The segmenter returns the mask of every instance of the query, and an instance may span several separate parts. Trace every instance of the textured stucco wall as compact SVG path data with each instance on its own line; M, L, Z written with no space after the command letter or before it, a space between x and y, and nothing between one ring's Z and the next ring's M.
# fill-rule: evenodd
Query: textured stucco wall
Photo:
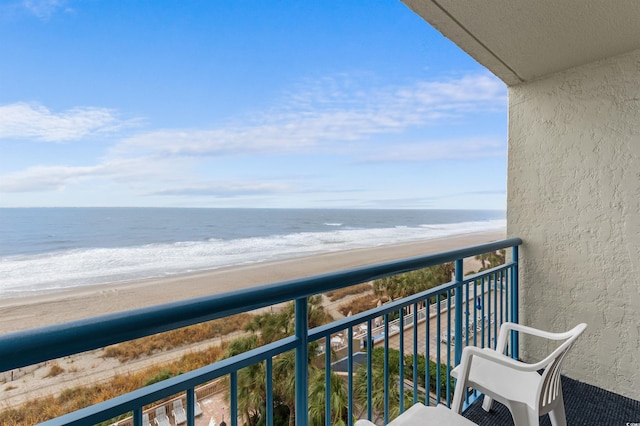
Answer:
M521 319L523 323L552 331L564 331L582 321L589 326L566 360L564 372L570 377L640 400L640 50L576 68L540 80L510 87L509 99L508 235L522 237L520 282L521 286ZM538 341L524 340L523 357L537 359L550 348L540 346Z

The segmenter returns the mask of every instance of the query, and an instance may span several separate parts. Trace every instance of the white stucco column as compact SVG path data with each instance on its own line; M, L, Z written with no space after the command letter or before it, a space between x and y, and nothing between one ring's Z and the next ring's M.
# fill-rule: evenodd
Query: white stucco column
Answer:
M635 52L582 66L536 81L509 88L508 235L522 237L520 281L521 289L521 323L551 331L564 331L582 321L589 325L566 360L565 371L567 376L640 400L640 52ZM538 359L552 348L539 346L537 341L524 341L523 358Z

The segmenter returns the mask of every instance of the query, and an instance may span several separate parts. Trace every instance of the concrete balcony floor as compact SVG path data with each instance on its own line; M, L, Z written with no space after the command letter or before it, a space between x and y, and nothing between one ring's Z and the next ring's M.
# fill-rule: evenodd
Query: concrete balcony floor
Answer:
M607 426L640 424L640 401L636 401L585 383L579 382L566 377L562 377L563 392L568 426ZM465 411L464 416L480 426L508 426L514 424L509 411L503 404L495 403L491 413L484 412L481 398ZM549 415L540 418L540 426L551 426Z

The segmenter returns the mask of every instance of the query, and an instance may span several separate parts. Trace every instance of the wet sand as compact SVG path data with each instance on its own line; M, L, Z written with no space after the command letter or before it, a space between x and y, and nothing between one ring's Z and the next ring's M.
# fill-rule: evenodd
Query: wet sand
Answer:
M84 318L218 293L286 280L310 276L328 272L443 251L504 239L506 231L489 232L468 234L435 240L319 254L291 259L218 269L211 271L164 278L91 286L26 297L9 298L0 300L0 334Z

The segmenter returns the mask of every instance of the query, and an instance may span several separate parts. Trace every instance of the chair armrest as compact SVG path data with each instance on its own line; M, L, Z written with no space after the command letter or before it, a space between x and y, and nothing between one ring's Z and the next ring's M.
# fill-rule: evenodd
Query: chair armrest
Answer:
M536 336L554 340L563 340L568 338L572 336L576 333L576 329L586 328L586 324L582 323L577 325L569 331L557 333L545 331L528 326L520 324L509 322L504 322L501 326L500 334L504 331L513 330Z
M579 324L569 331L558 333L550 332L519 324L510 322L506 322L501 325L497 343L496 346L496 351L504 354L507 344L507 340L510 334L509 331L516 331L552 340L564 340L575 335L578 329L582 330L587 327L585 323Z
M470 366L471 358L475 356L483 358L489 361L509 367L518 370L528 372L533 371L537 371L545 366L546 362L540 362L533 364L526 363L521 361L515 360L490 348L480 348L473 346L468 346L463 349L462 357L460 364L461 365L466 361Z

